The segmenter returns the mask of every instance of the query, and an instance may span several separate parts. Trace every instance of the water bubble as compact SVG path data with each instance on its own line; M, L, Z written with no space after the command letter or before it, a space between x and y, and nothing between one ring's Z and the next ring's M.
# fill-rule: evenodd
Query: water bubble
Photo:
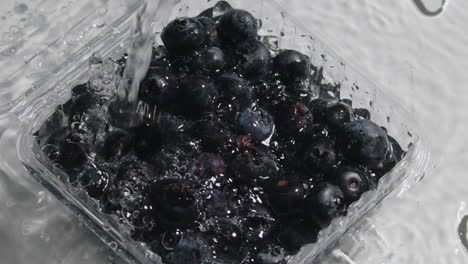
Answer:
M173 250L183 238L183 232L178 229L177 229L173 231L167 231L163 234L162 241L161 243L166 250Z
M263 36L262 35L261 40L270 50L274 51L278 51L279 49L279 38L276 36Z
M104 19L105 18L99 17L101 18L97 18L93 23L92 26L95 28L100 28L106 25L106 23Z
M118 244L115 242L111 242L110 244L109 242L109 246L112 250L116 250L118 248Z
M224 1L220 1L216 3L213 8L213 15L214 17L222 15L227 11L233 8L231 6L228 2Z

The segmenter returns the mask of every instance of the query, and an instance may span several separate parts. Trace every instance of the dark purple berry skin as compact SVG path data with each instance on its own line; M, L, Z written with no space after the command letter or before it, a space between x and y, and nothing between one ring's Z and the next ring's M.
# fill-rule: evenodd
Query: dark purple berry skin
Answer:
M335 150L334 142L327 139L318 139L305 148L303 154L303 158L304 166L308 169L314 172L321 171L326 172L332 168L338 163L339 159L338 155Z
M326 107L324 117L325 122L328 126L329 128L334 129L339 129L345 124L353 120L354 118L352 110L347 104L340 102L338 103L330 104Z
M283 50L274 58L273 65L274 71L278 74L280 79L284 84L289 85L298 82L308 80L311 76L311 67L310 58L306 55L294 50Z
M72 133L68 128L66 129L59 130L55 133L48 139L47 144L57 146L57 148L53 151L49 152L49 157L55 162L61 166L67 172L71 173L83 166L88 160L86 151L84 150L80 135L76 133Z
M372 170L377 174L378 178L382 177L382 176L391 171L404 156L405 152L403 151L401 147L398 143L393 137L389 136L388 137L391 147L386 157L377 167Z
M149 197L156 217L165 225L180 227L185 227L191 225L198 216L198 211L196 197L196 189L188 183L181 182L170 180L164 180L153 183L150 187Z
M209 152L218 152L224 149L229 143L231 137L231 133L219 120L211 119L204 119L206 120L201 120L194 124L193 131L193 135L197 138L201 140L202 147L204 151Z
M357 108L359 109L354 109L354 115L355 115L357 119L361 119L370 120L371 115L369 111L369 110L362 108Z
M86 113L92 108L98 105L99 101L99 96L91 91L88 90L72 98L72 102L70 108L70 121L80 121L81 118L84 113Z
M168 68L159 66L157 67L151 67L148 71L146 76L140 85L139 92L139 99L151 105L156 105L161 108L166 110L172 108L176 98L176 92L177 84L175 81L176 79L174 75Z
M181 81L179 89L179 93L180 105L178 105L182 108L182 114L189 118L194 119L198 119L208 112L212 111L216 108L218 99L219 99L219 94L216 88L213 80L207 77L201 76L192 76L186 78Z
M340 188L343 194L345 199L348 204L353 202L359 199L363 193L369 190L370 188L369 176L365 172L364 170L349 166L342 166L335 170L332 181Z
M189 131L192 129L187 121L180 117L165 113L161 113L158 117L155 125L157 129L157 135L161 143L165 145L178 145L183 143L187 140Z
M281 215L290 215L299 213L304 210L304 203L306 195L307 194L303 183L295 180L288 179L283 177L279 177L271 180L270 184L267 188L268 198L269 203L273 209L276 214Z
M177 18L169 23L164 29L161 35L162 40L170 53L177 55L186 55L191 54L195 51L200 50L208 45L210 41L210 34L209 32L200 21L194 18Z
M312 125L307 127L303 133L302 134L302 139L305 144L310 144L320 139L326 139L330 137L330 132L329 128L325 125L321 124L314 124Z
M256 19L248 12L244 10L233 9L224 13L221 17L217 28L220 38L225 42L231 44L238 44L250 39L252 39L256 37L258 29L258 23Z
M213 177L221 177L225 175L226 167L224 161L220 155L212 153L201 153L198 157L194 164L193 173L194 175L201 179L209 179Z
M308 221L301 219L294 218L287 221L281 222L280 230L277 239L280 243L290 254L294 254L298 252L303 245L316 242L317 238L318 232L312 224Z
M224 100L226 104L231 104L234 112L238 112L243 110L248 107L252 105L254 101L253 89L250 83L246 80L237 76L236 74L232 73L226 73L217 78L216 85L221 92Z
M265 79L269 74L271 70L271 63L272 59L270 51L262 41L254 40L250 42L244 43L236 50L236 54L238 66L237 67L239 72L241 76L249 80L254 81L260 81Z
M251 136L257 142L261 142L267 139L273 135L275 129L275 125L273 119L269 113L259 107L255 107L253 108L248 108L243 111L239 114L238 121L240 126L244 132Z
M212 259L212 250L207 242L204 238L199 235L193 233L183 234L183 237L174 249L166 257L165 262L172 264L200 264L209 263L210 259Z
M278 130L285 135L297 136L298 135L304 133L307 128L313 124L313 118L312 114L308 108L303 104L298 102L292 103L287 102L280 105L277 110L275 115L278 126Z
M162 144L160 137L159 137L157 128L155 126L143 124L133 129L134 137L134 141L133 148L138 157L142 159L148 159L152 157L159 149Z
M319 122L320 123L324 122L325 115L327 107L329 103L329 102L323 99L319 98L312 100L309 105L309 108L312 112L314 119L315 122Z
M252 260L252 263L267 264L286 264L287 262L285 258L286 258L287 253L285 249L277 245L272 244L274 245L269 245L264 249L257 253Z
M227 202L224 193L217 189L215 189L207 188L206 190L202 191L201 195L203 200L203 207L207 217L210 218L218 218L225 217L227 214Z
M120 158L126 154L131 148L133 141L133 139L131 135L123 130L117 130L108 133L104 142L104 144L101 150L101 155L106 161L114 157Z
M214 236L214 238L210 241L214 249L216 258L224 262L229 263L238 263L242 258L243 254L242 250L242 246L244 243L243 230L241 230L241 226L232 219L224 218L214 220L213 227L210 229Z
M343 154L349 159L355 162L371 167L375 167L385 159L391 147L386 133L383 129L371 121L363 120L356 120L358 121L353 121L346 124L338 131L337 144Z
M93 198L98 199L102 198L107 191L110 187L111 181L111 172L103 168L100 168L93 164L85 167L80 173L77 177L80 181L79 183L81 187L85 188L89 196Z
M195 58L192 65L192 71L210 76L216 76L222 73L222 71L226 63L225 53L220 48L216 47L209 47L198 54Z
M315 187L312 194L311 194L306 201L305 213L309 219L313 221L318 227L322 228L326 227L330 224L332 220L344 214L345 212L345 202L344 195L340 188L334 185L327 183L322 183Z
M257 184L261 184L271 178L277 175L278 171L278 165L271 156L266 153L259 152L251 153L241 153L236 157L235 157L230 166L233 171L238 179L245 182L257 182Z

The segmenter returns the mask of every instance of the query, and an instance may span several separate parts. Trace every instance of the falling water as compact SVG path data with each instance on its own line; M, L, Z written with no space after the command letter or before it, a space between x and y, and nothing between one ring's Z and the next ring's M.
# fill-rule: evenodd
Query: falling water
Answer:
M423 0L413 0L416 6L424 15L431 16L436 16L442 13L444 10L447 4L447 0L441 0L441 6L437 9L433 11L429 10Z
M146 74L150 64L153 44L153 39L152 24L156 17L157 11L164 7L171 1L163 0L145 0L144 4L137 14L135 19L135 23L132 30L131 43L128 52L128 57L125 69L117 90L117 98L113 101L109 107L109 121L113 126L124 127L129 127L133 126L139 121L141 114L137 113L142 109L137 100L140 82L142 81Z

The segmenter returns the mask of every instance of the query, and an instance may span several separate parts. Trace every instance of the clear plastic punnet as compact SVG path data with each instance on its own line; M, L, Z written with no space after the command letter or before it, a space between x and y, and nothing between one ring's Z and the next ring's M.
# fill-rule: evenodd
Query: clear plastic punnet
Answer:
M28 63L21 63L18 58L10 58L15 69L12 73L2 77L2 84L17 88L2 95L1 115L15 120L20 128L17 138L17 153L20 160L34 178L71 210L76 216L110 247L130 263L162 263L161 258L150 250L149 246L131 238L127 229L116 217L102 213L98 201L88 196L87 192L72 186L66 173L54 166L48 157L44 154L35 137L38 131L51 131L58 120L50 119L57 107L70 99L72 88L89 80L89 60L95 53L104 58L108 57L118 59L126 52L131 35L133 18L143 3L139 1L128 2L124 5L119 1L102 1L107 4L118 3L114 8L122 8L122 12L115 13L106 26L89 36L80 47L63 54L60 65L53 70L36 74L34 82L27 78L30 72ZM273 51L283 49L295 49L309 56L314 66L322 70L327 84L316 88L316 95L352 99L353 107L369 109L374 122L387 128L389 134L397 140L407 153L403 159L387 174L380 181L377 188L367 192L349 207L347 215L334 220L330 226L320 231L318 242L303 246L298 254L290 257L289 263L311 263L320 253L329 248L349 229L400 185L416 183L424 176L429 156L420 133L412 116L383 86L377 85L366 79L352 64L344 61L324 43L282 7L287 1L263 1L238 0L229 2L233 7L248 10L259 20L261 40ZM203 0L185 0L167 1L161 0L159 9L153 23L153 30L155 34L155 45L162 44L159 34L167 23L176 17L195 16L204 10L213 6L216 2ZM108 13L102 11L82 16L70 30L94 30L89 28L94 20ZM47 56L39 52L36 56ZM1 65L9 63L0 61Z

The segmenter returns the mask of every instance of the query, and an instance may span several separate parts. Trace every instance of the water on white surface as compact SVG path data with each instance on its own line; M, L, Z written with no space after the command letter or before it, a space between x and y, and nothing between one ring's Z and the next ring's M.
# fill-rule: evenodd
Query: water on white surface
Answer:
M468 212L465 206L467 202L468 178L466 174L468 163L468 140L466 136L468 113L464 108L468 98L468 74L468 36L465 29L468 22L468 0L450 0L449 3L436 0L407 0L403 1L371 0L352 1L344 0L315 0L311 1L289 0L286 5L312 31L327 43L332 42L338 53L358 67L369 79L382 84L399 98L414 113L430 143L436 166L419 185L403 192L396 193L356 227L349 231L336 246L317 263L346 263L373 264L377 263L448 264L468 263L467 251L462 243L465 222L463 218ZM32 263L43 264L120 263L118 259L84 227L57 201L34 182L25 180L28 176L22 167L18 164L1 164L0 179L0 247L1 263L16 264ZM17 131L10 120L0 120L0 162L5 158L13 159L15 145L14 139ZM418 3L423 3L425 9L435 12L442 6L444 11L433 18L426 16ZM19 15L25 8L17 4L10 15ZM10 28L0 27L5 32L11 32ZM24 3L30 7L33 0Z

